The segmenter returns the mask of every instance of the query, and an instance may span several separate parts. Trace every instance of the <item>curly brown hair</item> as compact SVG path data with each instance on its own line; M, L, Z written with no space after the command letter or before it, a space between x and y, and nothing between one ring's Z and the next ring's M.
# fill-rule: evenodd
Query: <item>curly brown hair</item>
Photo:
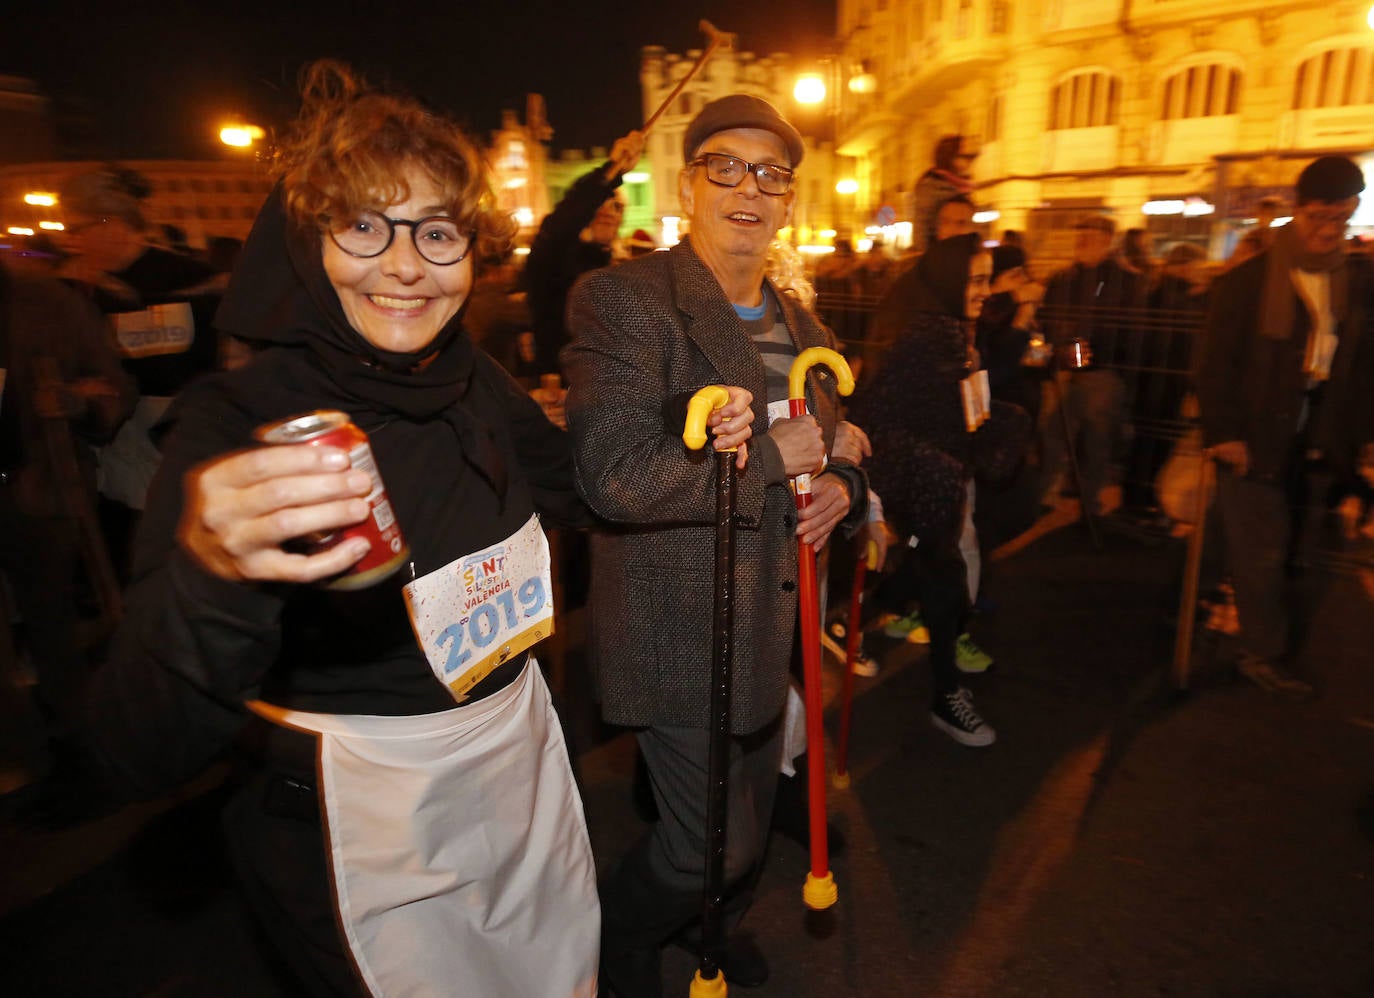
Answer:
M304 67L301 77L302 108L295 124L276 151L276 166L282 179L288 215L296 225L322 231L326 220L402 202L411 196L405 177L408 168L420 169L434 182L449 215L465 228L477 233L476 259L505 251L517 226L509 214L498 210L491 190L486 162L475 144L456 123L428 109L410 97L373 90L344 63L320 59Z

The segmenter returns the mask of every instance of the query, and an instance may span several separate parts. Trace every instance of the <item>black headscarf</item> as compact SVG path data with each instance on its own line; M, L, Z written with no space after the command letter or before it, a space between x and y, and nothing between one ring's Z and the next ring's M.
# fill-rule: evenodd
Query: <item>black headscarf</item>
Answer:
M981 239L977 234L967 234L944 239L931 245L921 257L915 268L917 283L910 307L916 310L950 315L962 319L966 313L966 290L973 257L982 252Z
M274 189L255 221L216 318L217 328L241 338L273 344L291 351L291 378L254 378L252 369L241 372L269 414L291 409L292 397L304 390L332 401L366 432L398 416L413 420L442 419L452 428L466 461L504 498L508 474L491 428L463 403L474 369L476 349L462 330L461 309L422 350L408 353L385 351L368 342L345 318L337 293L325 273L318 236L288 223L281 184Z

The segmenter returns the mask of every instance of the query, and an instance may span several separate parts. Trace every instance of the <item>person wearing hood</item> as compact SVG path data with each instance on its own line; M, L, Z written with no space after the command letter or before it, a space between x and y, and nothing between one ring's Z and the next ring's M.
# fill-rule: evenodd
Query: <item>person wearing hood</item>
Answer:
M224 330L263 345L247 366L190 385L169 411L163 458L137 543L127 615L89 698L88 748L108 787L127 796L156 794L196 774L242 736L254 763L225 815L227 839L248 902L306 991L313 994L469 993L534 996L595 994L599 920L592 855L560 728L532 650L552 618L548 556L539 519L578 525L587 516L574 491L571 446L522 389L466 336L461 320L478 255L499 253L514 225L495 209L480 151L454 124L407 98L370 91L340 63L321 62L307 69L300 119L280 153L281 179L256 221L218 319ZM369 436L371 451L305 443L255 446L261 427L320 412L342 411ZM400 526L385 566L362 578L348 574L379 542L344 532L366 520Z
M1297 512L1322 477L1374 473L1374 348L1368 323L1374 311L1374 277L1367 259L1347 252L1344 233L1366 184L1359 166L1345 157L1329 156L1312 161L1298 177L1293 221L1275 231L1271 247L1224 274L1213 286L1205 325L1198 388L1204 444L1218 463L1217 495L1241 623L1239 673L1267 691L1300 700L1315 692L1309 679L1293 674L1285 571Z
M968 521L974 473L996 480L1012 472L1020 458L1030 429L1023 411L989 399L970 328L987 299L992 259L973 234L934 243L913 269L897 279L874 315L874 338L893 344L859 390L850 409L850 419L867 433L873 446L869 479L898 535L917 539L914 548L890 586L914 585L929 634L933 682L931 719L934 725L965 746L987 746L995 741L995 731L976 711L971 694L961 681L957 647L964 634L970 602L967 568L959 544Z

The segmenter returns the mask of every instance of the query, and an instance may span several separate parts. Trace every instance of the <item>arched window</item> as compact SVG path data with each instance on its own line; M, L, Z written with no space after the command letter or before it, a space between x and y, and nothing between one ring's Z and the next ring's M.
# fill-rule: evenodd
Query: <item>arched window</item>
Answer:
M1326 107L1336 107L1374 103L1374 47L1351 45L1326 50L1310 57L1299 65L1295 79L1292 104L1292 110Z
M1120 82L1114 75L1100 70L1089 70L1075 73L1063 79L1050 90L1049 129L1054 130L1114 125L1118 124Z
M1177 71L1165 80L1160 120L1169 120L1238 114L1239 98L1242 75L1238 69L1219 63L1196 65Z

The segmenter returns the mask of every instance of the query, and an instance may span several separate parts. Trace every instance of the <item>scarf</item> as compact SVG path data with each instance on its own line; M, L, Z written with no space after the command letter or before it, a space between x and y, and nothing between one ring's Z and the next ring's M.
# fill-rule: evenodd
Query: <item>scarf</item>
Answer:
M1294 303L1299 297L1293 282L1292 271L1298 269L1309 272L1326 273L1330 276L1330 306L1337 327L1344 321L1347 309L1347 275L1345 265L1346 253L1342 245L1325 254L1312 253L1302 247L1293 222L1277 229L1267 256L1260 315L1260 335L1270 340L1287 340L1293 335Z
M504 499L508 474L491 426L463 403L475 372L476 349L463 330L461 309L424 349L407 353L385 351L371 344L350 325L324 269L318 235L288 224L279 183L256 218L214 323L227 333L289 351L283 360L292 378L254 377L252 367L243 373L263 403L263 412L277 413L290 408L300 389L310 390L345 412L367 433L398 416L417 421L442 419L455 434L464 460Z

